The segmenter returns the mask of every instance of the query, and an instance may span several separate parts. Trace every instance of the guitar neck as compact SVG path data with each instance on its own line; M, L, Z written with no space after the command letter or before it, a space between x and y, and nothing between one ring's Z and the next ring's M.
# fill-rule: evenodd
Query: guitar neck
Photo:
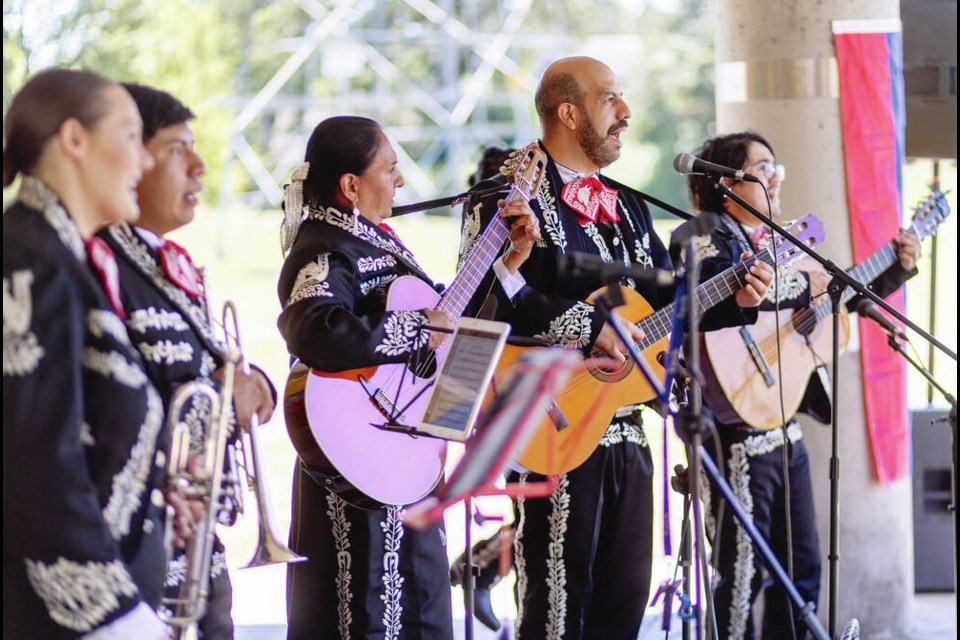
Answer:
M770 250L766 249L731 267L702 283L695 289L698 309L698 317L732 295L746 284L745 276L752 265L759 260L771 265L774 261ZM671 304L641 320L637 325L645 333L640 345L641 350L670 335L674 317L674 305Z
M508 221L501 217L499 208L495 215L478 239L459 269L453 280L444 292L437 309L445 311L455 319L460 318L479 287L483 279L499 256L502 248L510 236ZM504 200L509 203L525 195L512 183L511 190Z

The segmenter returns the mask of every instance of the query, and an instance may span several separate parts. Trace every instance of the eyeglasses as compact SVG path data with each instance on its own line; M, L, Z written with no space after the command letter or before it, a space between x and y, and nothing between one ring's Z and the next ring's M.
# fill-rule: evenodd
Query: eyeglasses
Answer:
M772 180L775 175L777 176L779 181L781 182L785 180L785 167L781 164L776 164L766 161L762 161L745 167L744 167L743 171L750 171L751 169L758 168L767 180Z

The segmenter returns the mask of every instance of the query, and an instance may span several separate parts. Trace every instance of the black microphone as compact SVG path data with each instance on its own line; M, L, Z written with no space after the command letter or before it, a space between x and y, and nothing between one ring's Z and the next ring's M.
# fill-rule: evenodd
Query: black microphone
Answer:
M674 169L679 173L684 175L695 174L705 174L722 177L726 177L749 182L761 182L758 178L742 170L734 169L720 165L705 161L689 153L679 153L674 160Z
M605 262L601 256L597 255L575 252L564 254L560 257L558 271L559 277L596 277L604 281L612 281L621 278L631 278L638 284L657 286L672 286L675 282L675 278L672 272L658 269L650 269L635 265L627 266L621 263Z
M886 332L907 341L908 337L904 331L879 310L876 304L872 300L864 298L857 304L857 311L861 317L869 318L881 326Z
M676 361L673 365L675 369L674 373L677 384L684 388L688 387L693 377L690 371L686 368L682 356L677 363ZM657 354L656 359L659 364L666 369L668 363L666 352L661 352Z

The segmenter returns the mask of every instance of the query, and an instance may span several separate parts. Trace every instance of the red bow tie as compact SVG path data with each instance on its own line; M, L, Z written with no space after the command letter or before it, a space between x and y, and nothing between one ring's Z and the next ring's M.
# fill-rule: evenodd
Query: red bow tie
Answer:
M561 195L562 200L569 206L576 211L581 224L608 221L615 224L620 220L617 211L617 190L603 185L598 178L591 176L577 178L565 185Z
M122 319L126 319L121 299L118 268L114 253L104 240L94 236L84 242L89 262L98 278L115 312Z
M198 299L203 298L202 278L186 250L174 242L166 239L158 250L161 264L168 278L176 285L193 298Z
M758 250L765 246L767 239L770 235L770 232L768 228L764 226L760 226L750 231L748 235L753 246L754 250Z

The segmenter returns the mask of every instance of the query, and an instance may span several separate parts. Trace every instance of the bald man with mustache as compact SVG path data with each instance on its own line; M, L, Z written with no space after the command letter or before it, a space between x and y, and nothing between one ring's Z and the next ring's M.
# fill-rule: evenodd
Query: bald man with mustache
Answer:
M473 303L479 309L487 292L497 300L495 318L512 324L514 335L529 336L589 352L595 348L622 362L624 346L587 297L606 283L594 275L559 276L558 265L563 253L580 252L601 256L605 261L654 269L673 270L668 252L654 231L649 209L634 191L599 173L619 157L631 114L613 70L598 60L573 56L553 62L543 73L535 98L543 135L540 144L548 156L546 176L531 205L541 225L541 236L519 270L526 284L511 297L493 279ZM517 573L517 638L637 638L649 594L652 562L653 464L638 404L620 409L594 452L580 467L559 477L559 486L548 499L515 501L516 532L514 542ZM759 263L742 289L704 316L703 330L756 322L756 309L772 278L771 268ZM498 195L472 198L465 206L461 256L465 255L496 210ZM656 310L672 302L673 288L657 288L625 278L619 283L640 293ZM511 479L524 482L543 480L542 476L526 472ZM642 337L637 326L627 324L635 341ZM495 183L483 181L475 189L484 191Z

